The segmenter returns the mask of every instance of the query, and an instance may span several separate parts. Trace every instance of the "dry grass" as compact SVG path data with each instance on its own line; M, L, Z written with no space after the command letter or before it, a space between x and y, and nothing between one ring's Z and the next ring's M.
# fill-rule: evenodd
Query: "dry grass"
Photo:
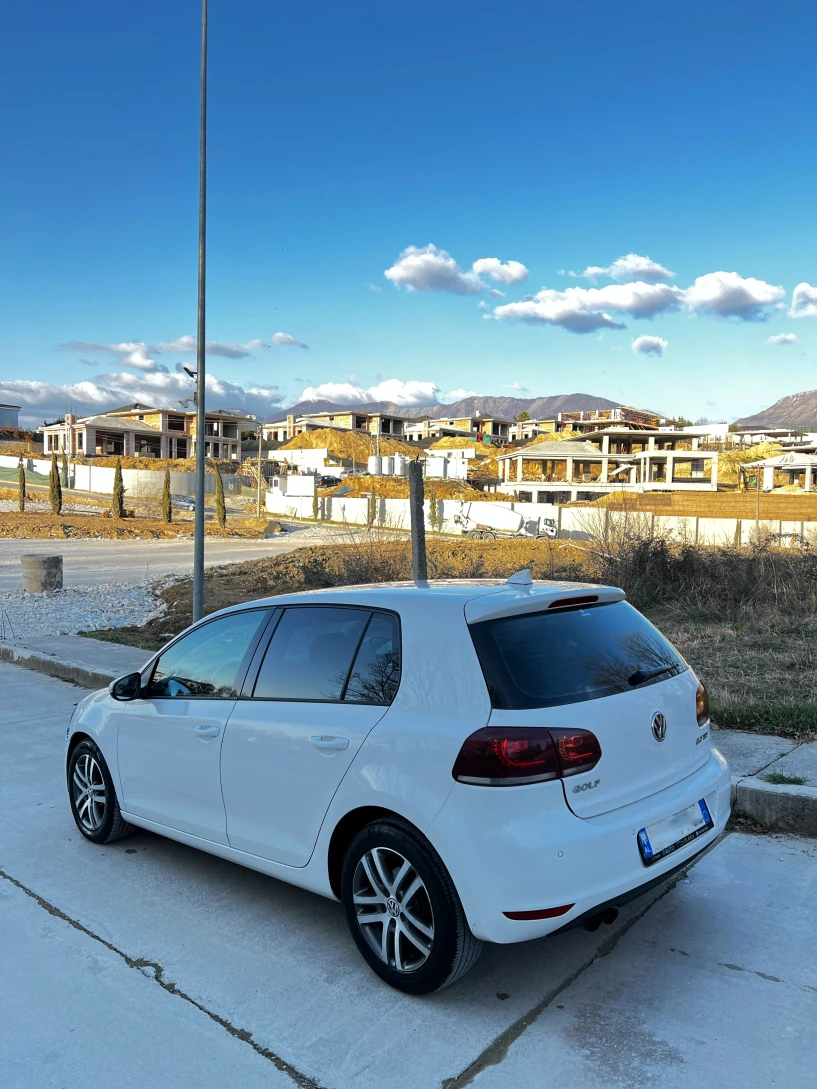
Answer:
M70 459L71 463L90 465L97 467L115 468L120 463L122 469L129 469L162 471L166 469L181 472L195 472L195 458L173 459L164 458L140 457L96 456L98 457L74 457ZM222 459L206 459L206 472L213 473L216 466L221 473L234 473L238 467L236 462Z

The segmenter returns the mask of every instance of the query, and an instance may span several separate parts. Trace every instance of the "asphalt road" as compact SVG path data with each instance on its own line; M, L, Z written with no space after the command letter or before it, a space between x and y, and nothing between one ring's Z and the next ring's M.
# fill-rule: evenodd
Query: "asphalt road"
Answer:
M769 1089L815 1089L817 984L814 921L817 843L790 837L728 835L676 884L630 906L613 927L488 950L471 975L439 995L415 1000L391 991L366 969L346 931L339 905L144 832L104 849L90 845L75 831L64 792L63 751L65 724L80 690L56 680L0 664L2 693L0 783L0 1069L8 1089L83 1089L87 1084L132 1089L203 1089L226 1086L321 1089L607 1089Z
M0 544L0 592L19 589L22 584L19 556L23 554L59 554L63 556L65 586L94 585L121 582L138 582L177 573L184 574L192 573L193 540L117 540L99 539L37 540L1 539ZM313 543L303 531L263 540L221 539L207 539L205 545L205 564L210 566L282 554L302 545Z

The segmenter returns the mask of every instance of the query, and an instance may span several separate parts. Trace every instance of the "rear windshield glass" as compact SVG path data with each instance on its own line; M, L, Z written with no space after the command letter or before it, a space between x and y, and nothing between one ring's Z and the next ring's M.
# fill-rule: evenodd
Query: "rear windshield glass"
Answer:
M479 622L470 628L494 707L516 709L562 705L594 699L662 681L689 668L682 658L649 621L626 602L534 613Z

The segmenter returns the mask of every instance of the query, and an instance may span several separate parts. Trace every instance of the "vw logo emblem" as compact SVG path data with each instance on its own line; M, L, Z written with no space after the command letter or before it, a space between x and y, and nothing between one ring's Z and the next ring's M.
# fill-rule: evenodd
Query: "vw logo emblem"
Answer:
M387 901L386 905L388 913L392 918L397 918L400 914L400 906L396 899L391 896Z
M658 712L653 716L652 723L652 732L654 737L657 742L662 742L665 740L667 731L667 723L665 717L662 713Z

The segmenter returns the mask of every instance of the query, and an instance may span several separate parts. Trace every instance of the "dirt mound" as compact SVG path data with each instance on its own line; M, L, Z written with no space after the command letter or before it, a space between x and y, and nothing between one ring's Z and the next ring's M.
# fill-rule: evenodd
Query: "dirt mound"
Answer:
M331 456L363 462L378 451L375 436L330 428L321 428L315 430L303 432L280 447L281 450L309 449L327 449ZM402 454L413 459L422 454L417 448L403 442L381 436L379 444L381 455Z

